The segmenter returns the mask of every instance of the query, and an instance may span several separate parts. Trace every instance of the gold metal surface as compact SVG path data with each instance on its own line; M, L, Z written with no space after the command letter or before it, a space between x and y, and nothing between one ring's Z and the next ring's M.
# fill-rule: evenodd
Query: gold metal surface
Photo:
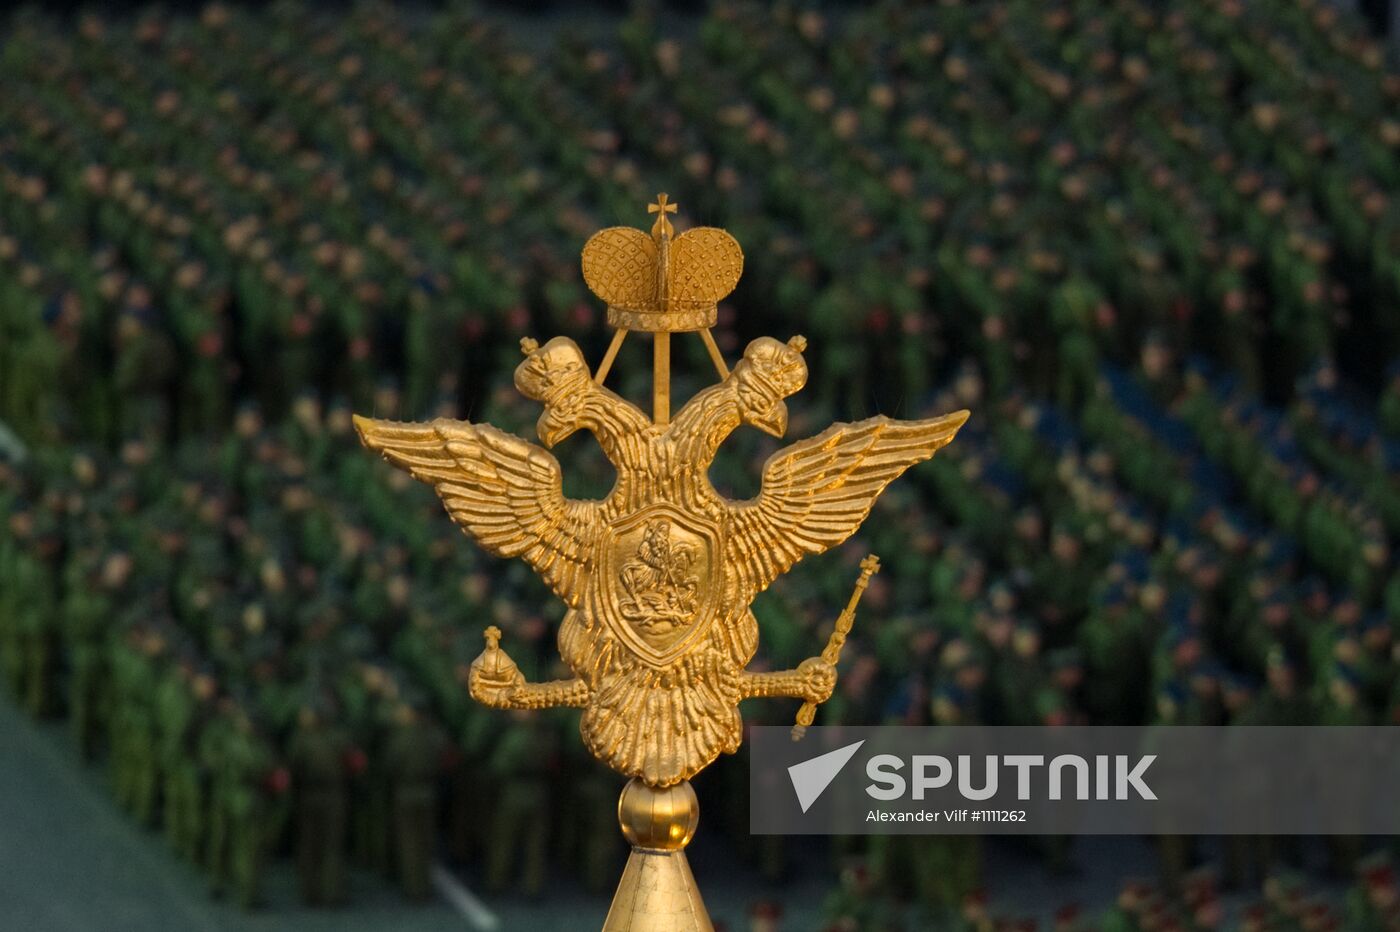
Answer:
M618 352L628 332L626 329L617 329L602 360L594 377L598 384L603 384L616 358Z
M721 381L729 376L729 369L718 346L715 341L712 332L708 329L699 332Z
M653 334L654 348L653 387L653 420L655 424L663 426L669 424L670 416L670 334L666 332L657 332Z
M705 342L722 377L670 416L669 333L712 326L716 302L733 290L742 269L742 252L728 233L703 227L675 235L669 219L676 206L663 194L648 210L658 215L650 233L617 226L594 235L583 250L583 273L590 288L608 303L612 325L651 333L655 338L654 418L601 384L621 341L620 330L595 378L578 345L564 337L521 343L526 357L514 374L517 389L544 407L535 428L546 448L579 430L591 430L618 475L613 490L600 502L565 499L560 464L546 449L489 425L449 419L402 423L355 417L362 442L437 491L452 519L491 554L525 560L567 606L557 643L572 678L531 684L500 646L500 630L487 628L485 650L471 665L467 684L472 697L494 708L582 707L581 736L593 756L632 780L618 808L625 832L653 839L637 820L643 810L669 827L684 815L694 831L694 802L687 781L722 752L734 753L743 738L738 702L751 697L790 697L813 709L830 696L836 680L835 663L874 565L870 559L824 654L783 672L749 672L760 628L749 606L755 596L802 558L837 546L857 530L887 484L949 442L968 417L966 410L927 420L899 421L880 416L831 427L774 453L764 465L760 493L746 502L726 500L709 483L708 470L722 441L742 424L782 437L787 429L786 399L806 383L805 339L756 338L730 370L710 339ZM711 929L681 849L672 851L636 846L608 918L606 929Z

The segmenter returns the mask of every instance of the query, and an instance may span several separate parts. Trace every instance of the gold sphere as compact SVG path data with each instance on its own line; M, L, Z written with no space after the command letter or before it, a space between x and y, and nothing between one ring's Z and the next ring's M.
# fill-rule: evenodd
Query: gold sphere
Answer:
M633 847L668 852L681 850L691 841L698 823L698 799L688 780L665 788L653 787L634 777L624 788L619 798L618 815L623 834Z

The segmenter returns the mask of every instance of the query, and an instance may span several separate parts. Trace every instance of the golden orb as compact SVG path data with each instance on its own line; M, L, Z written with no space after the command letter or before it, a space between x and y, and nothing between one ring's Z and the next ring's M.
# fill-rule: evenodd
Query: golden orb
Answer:
M669 787L659 788L651 786L634 777L624 788L619 799L618 814L621 829L628 842L635 848L666 852L681 851L692 839L698 823L698 802L695 792L688 781L682 781Z

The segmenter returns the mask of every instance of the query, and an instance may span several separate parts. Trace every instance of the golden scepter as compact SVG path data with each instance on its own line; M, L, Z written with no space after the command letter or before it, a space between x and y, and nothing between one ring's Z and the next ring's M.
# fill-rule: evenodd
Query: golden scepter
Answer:
M822 659L834 667L837 663L842 649L853 626L856 608L873 575L879 571L880 566L878 556L870 553L860 562L861 572L847 605L836 621L833 631L826 646L821 655ZM817 704L808 700L799 708L791 734L793 742L801 740L809 726L813 723Z

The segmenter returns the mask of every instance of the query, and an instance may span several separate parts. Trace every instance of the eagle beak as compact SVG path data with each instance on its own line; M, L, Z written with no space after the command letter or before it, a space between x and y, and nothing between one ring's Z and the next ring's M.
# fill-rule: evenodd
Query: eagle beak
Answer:
M552 448L558 443L570 436L578 428L575 424L562 420L555 416L554 410L550 407L539 419L537 423L537 433L541 440L547 448Z
M761 414L750 418L749 423L758 429L777 438L782 438L786 432L788 420L788 413L786 405L783 401L779 400Z

